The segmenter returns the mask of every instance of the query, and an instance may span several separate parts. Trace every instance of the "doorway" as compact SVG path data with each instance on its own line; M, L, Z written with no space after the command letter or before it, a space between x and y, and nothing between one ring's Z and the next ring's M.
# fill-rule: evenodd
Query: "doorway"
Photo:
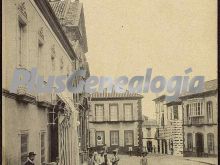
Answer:
M198 157L201 157L204 151L204 138L202 133L196 133L196 138L195 136L196 140L196 153Z

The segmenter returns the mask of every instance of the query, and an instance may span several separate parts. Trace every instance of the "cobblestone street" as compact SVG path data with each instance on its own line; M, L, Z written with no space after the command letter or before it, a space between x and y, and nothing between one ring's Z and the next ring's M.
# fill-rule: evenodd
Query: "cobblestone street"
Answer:
M190 160L187 160L187 159L180 156L162 155L148 155L148 165L200 165L211 164L217 164L217 160L216 158L216 163L203 163ZM130 156L124 155L120 155L120 160L119 165L139 165L140 163L140 157L134 156L128 157ZM110 154L109 157L110 159Z

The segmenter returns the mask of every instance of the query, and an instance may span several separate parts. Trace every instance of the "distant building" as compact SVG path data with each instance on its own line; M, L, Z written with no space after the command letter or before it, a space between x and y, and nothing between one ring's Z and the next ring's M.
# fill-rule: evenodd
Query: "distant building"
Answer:
M177 99L178 100L168 102L166 105L167 105L167 110L169 123L171 131L171 138L170 145L171 151L173 155L182 155L183 153L183 137L182 114L182 109L181 100Z
M183 115L184 122L183 120L184 132L184 156L197 156L218 155L218 118L217 87L217 80L206 81L204 91L200 93L188 93L184 94L180 97L183 103L184 111L183 110L184 117Z
M91 104L89 120L90 136L90 147L97 150L102 149L105 144L110 152L114 149L119 149L119 152L128 153L128 147L133 147L133 151L137 150L138 148L142 148L142 108L141 101L143 96L136 94L132 94L128 92L124 93L116 93L114 92L110 93L105 92L101 93L96 93L92 94L91 99Z
M163 95L153 100L154 102L155 100L156 114L156 119L158 127L157 132L157 138L158 144L157 148L159 153L166 154L170 154L181 155L182 153L183 144L182 131L182 108L181 101L177 100L172 101L170 102L166 102L165 98L167 97Z
M157 125L156 120L152 119L147 118L149 117L143 116L142 133L143 131L143 148L145 148L147 152L156 153L157 153L157 141L156 137L157 129Z

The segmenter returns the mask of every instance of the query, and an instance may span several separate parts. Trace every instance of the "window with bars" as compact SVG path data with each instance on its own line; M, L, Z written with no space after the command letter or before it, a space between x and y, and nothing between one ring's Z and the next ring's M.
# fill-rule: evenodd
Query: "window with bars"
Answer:
M41 163L44 163L45 161L45 156L46 158L45 153L46 153L45 150L45 137L46 133L45 132L41 132L40 137L41 147L40 145L41 151Z
M193 103L189 104L189 108L188 106L189 110L189 117L200 116L204 115L203 114L203 103L199 102L195 103Z
M118 112L118 105L116 104L110 104L109 109L110 121L118 121L118 115L119 117Z
M125 144L125 146L128 146L133 145L133 140L134 142L133 137L133 130L127 130L124 132L124 136L125 140L124 138Z
M22 165L26 162L28 154L28 133L22 133L21 136L21 163Z
M95 117L96 121L104 121L104 105L95 105Z
M111 146L118 146L119 144L119 131L110 131L110 142Z
M213 133L209 133L208 135L207 133L207 141L208 149L208 153L214 153L214 134Z
M133 120L133 105L131 104L124 104L124 119L125 121L129 121Z
M192 133L188 133L187 136L187 147L188 151L192 151L193 149L193 140Z
M213 106L211 101L207 102L207 121L208 123L212 123L213 121Z

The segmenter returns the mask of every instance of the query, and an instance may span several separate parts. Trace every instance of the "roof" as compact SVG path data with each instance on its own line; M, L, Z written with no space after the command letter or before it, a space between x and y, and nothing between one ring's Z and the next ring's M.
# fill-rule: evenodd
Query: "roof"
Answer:
M63 0L65 1L50 1L50 4L52 8L58 19L65 19L65 21L74 26L78 26L79 24L80 17L81 11L83 6L82 3L76 2L72 2L68 0Z
M142 125L145 126L156 126L157 125L157 121L155 119L151 119L147 118L148 119L145 119Z
M188 92L181 94L180 98L181 98L194 95L200 94L204 94L210 92L217 91L218 87L218 84L217 79L213 79L215 80L206 81L204 86L204 90L201 92L196 93L192 93Z
M174 105L178 104L178 105L182 103L182 100L179 98L174 99L176 100L172 100L166 103L169 107L169 105L173 105L176 104Z
M165 100L166 96L167 95L162 95L154 99L152 100L155 101Z
M135 93L131 93L127 91L123 93L118 93L114 92L114 91L110 93L109 91L108 93L106 89L105 91L101 93L97 92L96 93L92 93L91 96L92 99L97 98L143 98L143 96L139 94Z
M50 4L55 14L60 21L62 25L68 26L70 27L74 27L78 30L83 41L83 43L84 51L87 52L88 50L86 33L84 15L83 4L77 1L76 2L72 2L69 0L64 0L62 1L59 0L55 1L50 1Z
M39 9L43 15L44 17L47 21L54 32L69 55L71 59L73 59L77 58L77 57L74 51L70 42L61 26L60 22L57 19L56 15L55 15L51 6L48 1L44 0L34 0L34 1Z

